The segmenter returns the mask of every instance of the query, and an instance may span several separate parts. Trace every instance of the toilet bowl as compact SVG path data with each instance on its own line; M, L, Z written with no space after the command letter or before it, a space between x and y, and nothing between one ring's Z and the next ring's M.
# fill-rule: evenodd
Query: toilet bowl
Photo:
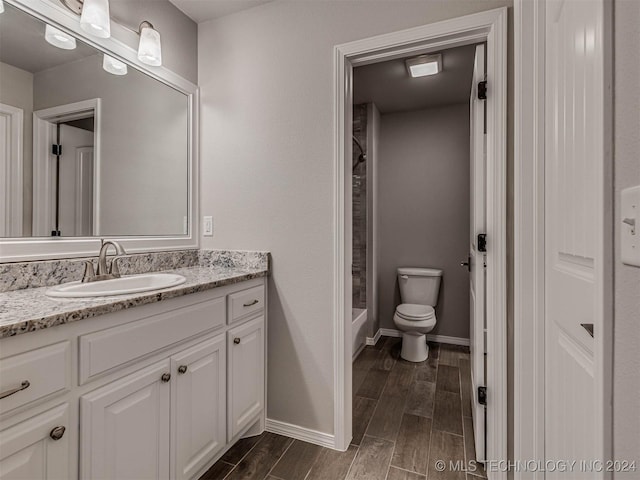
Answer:
M403 303L397 306L393 319L396 326L402 332L402 344L401 357L407 361L416 362L422 362L428 358L428 348L425 335L436 326L436 317L434 307L436 306L442 274L442 270L423 268L401 268L397 270L401 296Z

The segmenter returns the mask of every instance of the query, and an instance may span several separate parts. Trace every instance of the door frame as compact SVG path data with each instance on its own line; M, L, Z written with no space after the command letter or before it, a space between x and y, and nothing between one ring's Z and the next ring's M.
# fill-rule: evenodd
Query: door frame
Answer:
M21 236L23 224L23 169L24 159L23 144L24 140L23 135L23 117L24 113L23 109L0 102L0 115L7 117L11 125L11 134L10 149L8 163L4 166L5 170L5 179L6 185L2 185L5 192L2 196L3 207L5 210L5 220L4 231L10 236Z
M98 180L100 168L101 134L101 98L96 98L39 110L33 112L33 211L32 236L47 236L51 233L43 225L50 225L54 215L53 209L55 189L50 147L55 142L55 129L52 128L53 122L70 121L93 116L94 120L94 158L93 219L93 234L99 231L99 184Z
M514 411L514 462L545 461L545 376L545 334L544 323L545 301L545 206L544 202L545 188L545 3L515 0L514 5L514 190ZM612 458L613 448L612 425L613 293L613 134L613 97L612 93L613 51L613 6L611 1L604 0L604 52L612 53L604 56L604 161L605 165L604 206L604 293L603 318L611 320L602 322L602 349L596 349L596 386L600 391L596 398L597 422L602 433L599 448L603 460ZM514 479L544 479L544 472L514 471ZM610 478L610 474L604 473L604 478Z
M494 379L489 391L489 403L487 407L488 458L507 460L507 197L507 8L505 7L339 45L334 48L334 159L333 178L334 192L333 290L334 364L334 433L335 449L346 450L352 438L351 331L351 286L351 185L345 181L350 178L351 158L352 85L353 67L403 57L409 54L418 54L487 41L487 78L489 89L487 104L487 192L487 221L488 249L487 284L488 351L492 352L487 358L488 378ZM495 472L492 478L506 478L506 472Z

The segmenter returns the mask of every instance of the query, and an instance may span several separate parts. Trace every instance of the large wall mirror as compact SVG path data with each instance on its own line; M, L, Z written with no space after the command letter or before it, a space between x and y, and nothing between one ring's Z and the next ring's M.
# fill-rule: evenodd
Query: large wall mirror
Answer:
M0 14L0 161L0 238L134 237L179 237L191 234L192 176L192 96L85 42L6 2L4 12Z

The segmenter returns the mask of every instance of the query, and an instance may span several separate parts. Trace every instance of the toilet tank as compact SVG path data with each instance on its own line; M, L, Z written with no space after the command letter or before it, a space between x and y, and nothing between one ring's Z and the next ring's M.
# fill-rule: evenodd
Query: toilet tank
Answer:
M437 303L438 295L443 271L438 269L405 267L397 269L398 279L402 303L426 305L435 307Z

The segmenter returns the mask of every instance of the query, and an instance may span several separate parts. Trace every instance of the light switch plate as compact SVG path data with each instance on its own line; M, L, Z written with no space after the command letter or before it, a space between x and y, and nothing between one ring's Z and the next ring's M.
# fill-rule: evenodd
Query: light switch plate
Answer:
M621 236L621 259L624 264L640 267L640 186L624 189L621 194L621 216L620 220Z
M203 219L203 236L213 236L213 221L212 216L204 216Z

